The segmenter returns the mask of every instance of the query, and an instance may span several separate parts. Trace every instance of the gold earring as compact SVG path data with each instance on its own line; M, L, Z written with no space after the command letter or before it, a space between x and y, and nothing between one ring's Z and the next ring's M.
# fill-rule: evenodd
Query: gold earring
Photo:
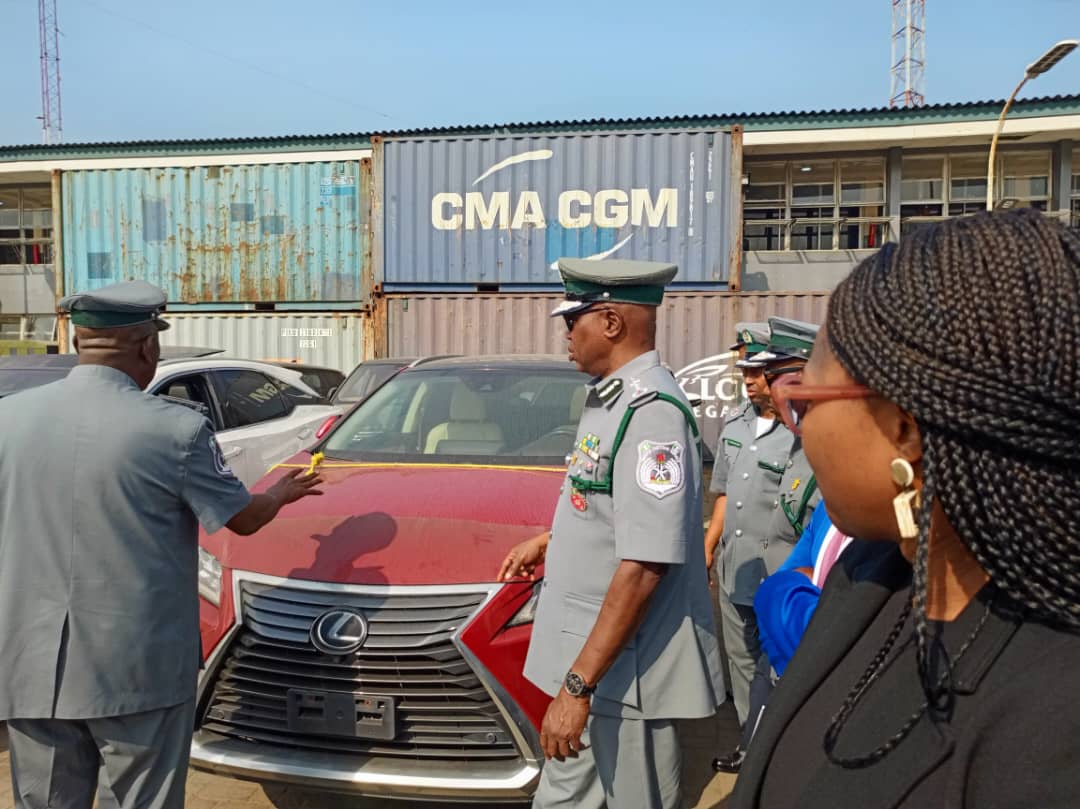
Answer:
M913 485L915 475L911 464L903 458L896 458L890 465L893 482L903 490L894 498L893 502L899 533L903 539L915 539L918 535L918 529L913 508L918 507L920 501L919 492Z

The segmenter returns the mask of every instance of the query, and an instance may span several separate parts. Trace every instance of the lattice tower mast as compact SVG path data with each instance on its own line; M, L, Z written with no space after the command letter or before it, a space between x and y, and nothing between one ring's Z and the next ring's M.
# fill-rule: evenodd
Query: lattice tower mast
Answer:
M889 104L890 108L905 107L922 107L925 103L925 68L926 0L890 0L892 9L891 72L891 86Z
M43 143L61 143L63 138L58 18L56 0L39 0L39 16L41 87L42 112L41 116Z

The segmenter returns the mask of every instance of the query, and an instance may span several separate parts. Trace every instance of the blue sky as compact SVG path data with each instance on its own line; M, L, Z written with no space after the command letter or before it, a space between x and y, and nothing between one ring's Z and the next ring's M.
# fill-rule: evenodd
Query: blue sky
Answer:
M157 0L59 0L65 141L85 141L371 131L470 123L873 106L888 102L890 0L750 0L588 1L548 0L543 3L407 0L311 0L307 2L210 0L164 3ZM1080 38L1080 0L928 0L927 96L930 103L1005 97L1022 74L1024 66L1060 38ZM40 142L40 98L37 11L35 0L0 0L0 74L5 78L0 118L0 144ZM1026 89L1027 96L1080 92L1080 50Z

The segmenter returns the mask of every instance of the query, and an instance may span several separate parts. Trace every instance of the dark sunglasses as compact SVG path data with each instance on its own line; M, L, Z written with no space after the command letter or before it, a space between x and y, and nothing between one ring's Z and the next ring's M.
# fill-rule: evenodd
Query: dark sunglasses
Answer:
M803 385L801 374L785 374L770 383L770 396L777 411L785 426L797 436L801 436L801 423L811 402L845 399L858 399L873 398L879 395L863 385Z
M609 311L610 307L591 306L588 308L572 313L562 315L568 332L572 332L578 320L588 314L595 312L602 312Z

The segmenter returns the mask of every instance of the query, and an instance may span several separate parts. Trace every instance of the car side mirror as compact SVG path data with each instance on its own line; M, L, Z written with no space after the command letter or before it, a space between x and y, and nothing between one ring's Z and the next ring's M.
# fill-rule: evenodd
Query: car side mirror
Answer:
M332 400L334 396L337 392L340 386L334 386L326 394L325 398L328 402Z

